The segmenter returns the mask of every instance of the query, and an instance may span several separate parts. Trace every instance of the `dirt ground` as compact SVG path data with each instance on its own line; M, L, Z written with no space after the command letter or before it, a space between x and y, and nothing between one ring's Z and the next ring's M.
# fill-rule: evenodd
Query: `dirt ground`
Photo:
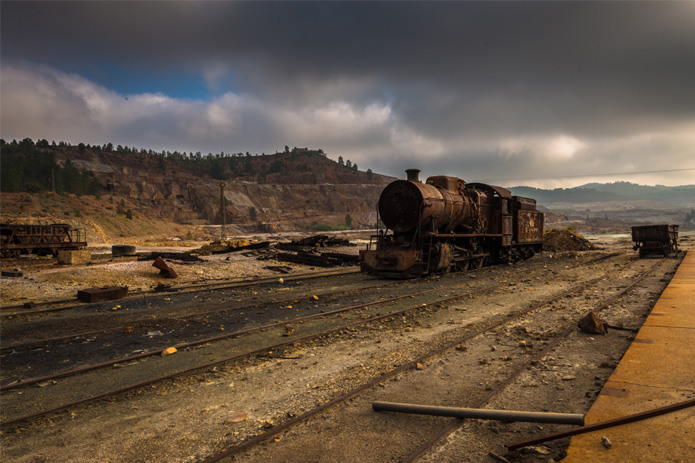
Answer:
M370 403L375 400L457 406L466 406L485 395L511 368L529 356L527 344L536 350L548 336L590 309L594 303L637 273L653 265L656 261L635 259L628 236L587 236L601 251L572 251L543 254L546 273L534 276L513 266L499 271L497 279L506 283L504 289L394 324L349 331L322 341L299 344L272 357L259 358L151 387L114 400L88 405L53 418L0 433L4 462L197 462L247 437L253 436L332 398L380 372L418 356L432 346L455 338L467 330L523 304L555 294L574 283L610 272L604 284L563 313L560 303L546 315L525 317L511 325L485 335L414 370L404 372L366 394L316 416L294 430L282 433L232 460L250 462L396 461L428 432L447 422L442 418L372 412ZM491 408L578 413L585 413L634 337L634 332L613 330L604 336L576 332L487 405ZM162 282L150 261L103 262L84 267L26 269L24 279L2 278L2 305L51 298L71 297L81 285L123 285L145 289ZM559 429L556 425L469 420L430 452L422 461L443 462L492 462L487 453L506 454L502 444ZM602 316L612 323L637 329L675 270L677 259L667 260L629 296L617 302ZM176 284L206 279L280 275L262 267L268 264L237 253L204 257L204 263L172 263L181 279ZM554 462L562 459L567 440L550 443L507 455L514 462ZM620 253L615 261L572 269L573 262L593 253ZM695 248L693 236L687 235L682 238L682 248ZM11 391L2 400L13 400Z
M168 266L174 269L177 275L176 279L164 279L153 265L153 259L139 261L137 257L110 258L110 246L91 247L92 263L85 265L59 265L52 256L29 259L5 259L2 263L2 269L20 269L24 276L19 278L1 277L0 304L4 306L61 299L75 299L78 290L111 286L128 286L129 292L150 290L160 284L182 285L220 280L237 280L277 276L282 277L282 273L266 267L282 265L291 268L290 273L316 271L317 269L298 264L268 260L259 260L254 256L248 256L241 252L200 256L199 263L169 258L166 262ZM179 247L167 242L165 246L154 246L150 243L136 246L138 254L147 254L152 252L195 253L200 247L200 243L182 243ZM355 246L326 248L322 250L338 253L356 254L359 248Z

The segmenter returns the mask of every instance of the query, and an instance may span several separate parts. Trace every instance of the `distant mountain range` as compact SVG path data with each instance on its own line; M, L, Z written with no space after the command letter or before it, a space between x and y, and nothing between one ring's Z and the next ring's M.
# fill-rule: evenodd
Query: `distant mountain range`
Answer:
M674 208L691 207L695 206L695 185L688 185L671 187L662 185L652 186L641 185L628 182L615 182L606 184L592 183L572 188L561 188L548 190L524 186L520 186L509 188L513 195L534 198L540 204L548 205L555 203L576 204L625 201L650 201L671 204Z

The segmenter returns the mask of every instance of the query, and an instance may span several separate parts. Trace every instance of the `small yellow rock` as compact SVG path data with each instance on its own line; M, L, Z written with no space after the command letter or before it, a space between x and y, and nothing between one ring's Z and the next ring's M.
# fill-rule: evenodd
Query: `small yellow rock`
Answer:
M236 413L225 420L226 423L236 423L244 421L246 421L248 416L248 412L244 411Z
M170 347L161 352L161 356L164 356L172 354L177 352L177 349L174 347Z

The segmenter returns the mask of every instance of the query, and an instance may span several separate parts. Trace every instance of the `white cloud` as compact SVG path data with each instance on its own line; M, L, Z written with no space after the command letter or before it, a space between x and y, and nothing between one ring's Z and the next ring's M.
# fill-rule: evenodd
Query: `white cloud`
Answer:
M451 130L434 133L403 118L396 103L379 99L351 99L341 92L364 91L364 81L353 84L344 80L321 87L319 99L281 99L229 92L209 101L173 98L157 93L122 95L77 75L26 63L4 63L1 76L2 106L0 135L6 140L28 138L95 144L112 143L156 150L216 152L273 152L287 145L321 148L336 160L339 155L358 164L361 169L402 177L404 168L421 167L423 176L441 174L459 176L469 181L484 179L525 179L533 177L558 177L587 174L587 177L572 179L511 180L499 183L544 186L571 186L594 180L605 182L619 180L667 184L695 183L694 172L592 178L590 174L609 172L636 172L694 167L695 118L655 123L648 129L634 128L632 132L623 130L620 135L598 135L566 129L545 133L540 129L529 129L526 134L508 133L502 129L483 132Z

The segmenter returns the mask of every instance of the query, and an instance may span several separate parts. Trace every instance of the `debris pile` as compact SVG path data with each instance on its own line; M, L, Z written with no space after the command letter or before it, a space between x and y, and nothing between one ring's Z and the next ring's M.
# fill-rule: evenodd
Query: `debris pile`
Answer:
M203 246L196 252L200 255L220 254L252 249L262 249L267 248L271 245L268 241L251 243L250 241L243 239L242 240L230 241L215 241L209 244Z
M543 250L546 251L556 252L569 251L578 251L597 250L599 248L591 243L581 235L568 229L563 230L554 230L546 231L544 234Z
M203 260L196 254L189 252L151 252L151 253L138 256L138 261L142 261L155 260L158 258L170 260L175 260L183 262L202 262Z
M315 235L303 239L286 243L277 243L276 248L289 251L309 250L322 247L343 246L352 246L349 240L335 237L330 237L326 235Z
M298 241L293 241L292 244L307 246L321 247L338 246L351 246L349 240L335 237L330 237L326 235L315 235L310 237L305 238Z

